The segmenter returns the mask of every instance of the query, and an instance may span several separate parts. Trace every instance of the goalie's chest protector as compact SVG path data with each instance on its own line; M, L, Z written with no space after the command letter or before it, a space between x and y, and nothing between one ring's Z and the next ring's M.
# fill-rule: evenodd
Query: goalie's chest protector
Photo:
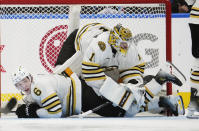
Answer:
M78 77L74 74L73 74L69 77L67 77L67 78L61 75L45 75L38 77L38 80L32 85L31 90L32 91L31 93L33 97L37 103L38 104L43 107L42 102L45 98L46 102L48 98L50 103L51 99L50 95L51 96L56 93L61 103L62 109L62 117L70 116L73 115L81 113L81 83ZM38 91L41 91L41 95L37 94Z
M117 66L119 70L121 70L128 69L137 65L144 61L140 58L137 50L135 46L133 45L130 46L126 55L123 54L119 52L114 52L112 48L108 42L109 33L107 32L105 32L95 39L93 39L91 47L89 47L86 54L87 60L89 60L92 62L99 64L101 66L109 67L112 66ZM91 60L92 54L94 54L95 55L94 59ZM86 60L85 58L84 60Z

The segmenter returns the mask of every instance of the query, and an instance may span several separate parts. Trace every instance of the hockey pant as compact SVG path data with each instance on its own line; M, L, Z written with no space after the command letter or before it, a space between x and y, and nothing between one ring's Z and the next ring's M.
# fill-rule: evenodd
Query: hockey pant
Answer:
M195 58L199 58L199 36L198 38L199 32L199 24L192 24L190 23L189 25L191 33L192 43L192 54Z
M82 84L82 111L85 112L89 110L93 109L98 106L103 104L108 101L108 100L102 97L103 96L98 96L92 88L93 87L88 86L85 82L84 80L80 79ZM108 117L123 117L125 113L125 112L126 111L121 108L117 106L114 106L110 104L111 105L108 105L97 111L95 113L101 116Z

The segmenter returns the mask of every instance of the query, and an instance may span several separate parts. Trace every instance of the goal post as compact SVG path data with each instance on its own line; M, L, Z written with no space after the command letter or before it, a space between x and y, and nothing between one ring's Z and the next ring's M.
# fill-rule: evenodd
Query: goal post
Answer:
M1 21L1 44L4 48L1 49L1 66L5 70L3 71L1 67L0 79L1 77L1 103L3 104L9 100L13 96L17 97L20 101L22 97L14 87L10 78L10 74L15 70L18 65L24 65L32 74L45 73L52 73L59 52L70 31L69 18L70 6L77 5L81 5L80 18L80 26L94 22L102 23L111 28L118 23L120 23L127 27L132 31L134 44L135 42L141 55L147 63L146 73L151 74L155 74L165 61L172 61L171 42L171 7L170 0L100 0L50 0L32 0L28 1L24 0L1 0L1 7L0 17ZM171 85L168 85L167 90L167 95L172 93Z

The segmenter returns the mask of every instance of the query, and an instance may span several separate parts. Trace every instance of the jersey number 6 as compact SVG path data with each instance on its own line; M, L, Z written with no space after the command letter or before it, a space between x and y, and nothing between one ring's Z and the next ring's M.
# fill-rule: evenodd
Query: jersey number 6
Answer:
M42 95L41 94L41 90L37 88L34 88L34 93L38 96Z

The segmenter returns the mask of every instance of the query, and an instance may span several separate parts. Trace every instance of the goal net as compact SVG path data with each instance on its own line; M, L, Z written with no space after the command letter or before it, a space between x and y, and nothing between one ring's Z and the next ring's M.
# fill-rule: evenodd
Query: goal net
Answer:
M111 28L117 24L120 23L131 30L133 35L133 40L139 50L140 54L147 63L146 72L148 74L156 74L159 69L167 60L171 61L171 17L170 4L169 0L107 0L97 1L93 0L75 0L70 2L69 0L59 0L49 1L45 0L35 1L30 1L26 2L25 0L16 1L12 0L8 1L2 1L0 16L1 22L1 74L1 103L3 104L9 100L13 96L17 97L19 101L23 98L14 87L10 78L10 74L14 71L18 65L22 65L28 69L32 74L47 73L52 73L58 55L63 43L67 38L69 34L69 30L70 26L69 21L70 8L73 4L77 4L81 6L80 17L80 26L83 25L94 22L102 23Z

